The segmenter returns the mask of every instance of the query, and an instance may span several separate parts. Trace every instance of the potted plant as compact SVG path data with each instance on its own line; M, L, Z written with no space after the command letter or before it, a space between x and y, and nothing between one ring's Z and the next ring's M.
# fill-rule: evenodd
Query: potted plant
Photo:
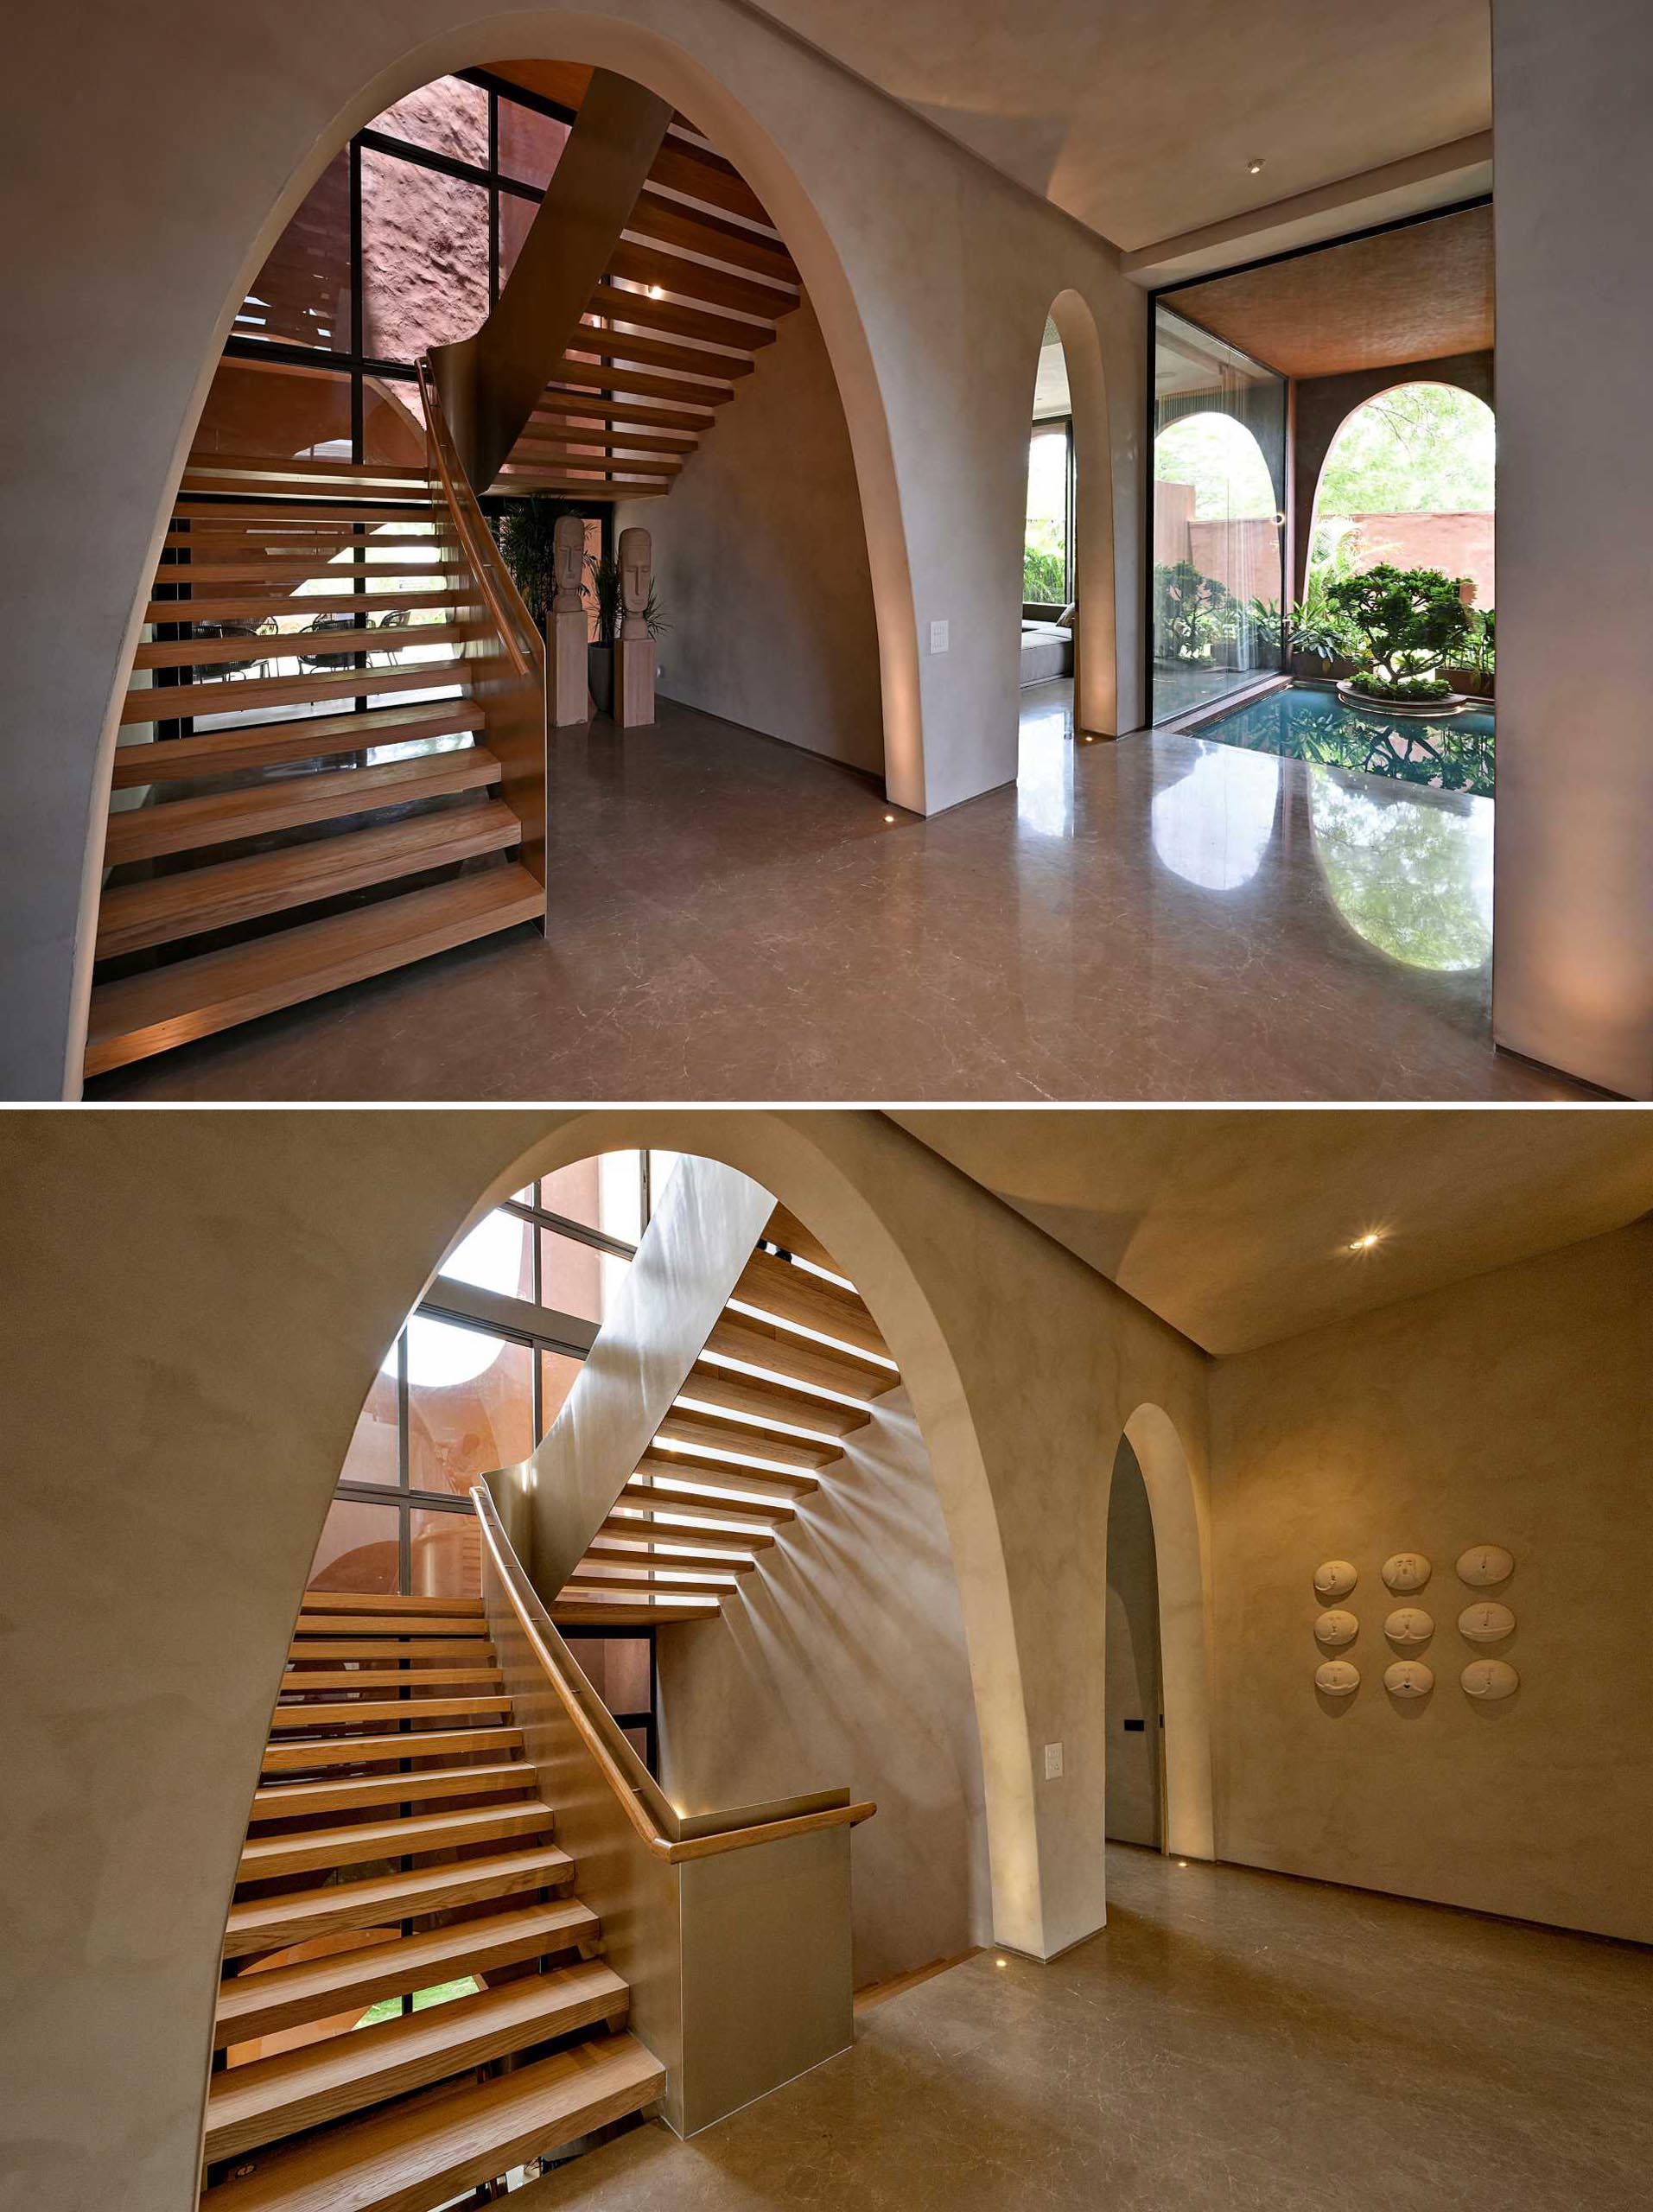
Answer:
M554 531L559 518L580 512L569 502L542 493L509 503L505 511L499 531L500 550L512 577L543 634L546 633L547 611L555 590Z
M1292 607L1289 620L1290 670L1293 676L1300 679L1326 679L1353 674L1357 641L1345 617L1331 606L1326 595L1326 576L1311 569L1303 600Z
M1495 697L1496 637L1495 609L1472 610L1472 630L1460 664L1447 672L1460 690L1478 699L1491 701Z
M622 570L619 563L610 558L591 556L587 560L590 582L588 588L598 629L598 639L588 645L588 684L598 712L608 715L613 713L614 677L614 643L619 635L624 612ZM642 620L651 640L664 635L669 627L659 609L657 587L652 582Z
M1350 704L1383 712L1412 714L1455 713L1465 703L1440 671L1459 656L1474 627L1463 581L1429 568L1402 570L1384 563L1362 573L1333 579L1325 588L1328 605L1349 621L1359 641L1359 665L1354 676L1338 683L1338 692Z

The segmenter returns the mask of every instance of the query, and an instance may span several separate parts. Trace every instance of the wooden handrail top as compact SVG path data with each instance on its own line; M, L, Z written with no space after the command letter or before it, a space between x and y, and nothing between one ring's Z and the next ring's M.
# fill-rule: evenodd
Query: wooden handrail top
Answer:
M493 1498L485 1485L476 1484L469 1491L487 1550L518 1622L549 1682L633 1826L652 1856L672 1866L834 1827L856 1825L876 1813L872 1801L851 1802L756 1823L711 1829L688 1838L672 1838L662 1834L633 1782L626 1776L547 1637L561 1642L548 1620L543 1625L523 1594L526 1580L505 1534Z
M429 449L440 485L474 580L486 604L490 619L518 675L526 676L543 666L544 647L537 630L511 581L454 449L435 381L423 359L418 365L419 387L427 424Z

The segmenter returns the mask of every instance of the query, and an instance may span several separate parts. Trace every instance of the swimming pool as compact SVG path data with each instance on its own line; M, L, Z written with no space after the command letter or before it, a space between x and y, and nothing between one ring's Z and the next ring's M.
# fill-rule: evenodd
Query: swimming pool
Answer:
M1441 720L1383 716L1345 706L1331 687L1294 683L1195 725L1189 734L1249 749L1488 798L1494 792L1494 716L1491 710L1469 709Z

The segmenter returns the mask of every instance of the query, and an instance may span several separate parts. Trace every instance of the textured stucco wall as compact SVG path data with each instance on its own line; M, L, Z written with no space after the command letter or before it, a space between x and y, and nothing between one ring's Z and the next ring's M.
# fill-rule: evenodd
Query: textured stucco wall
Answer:
M657 648L661 694L881 776L885 764L876 619L850 439L819 326L808 305L788 317L666 497L620 508L616 526L640 523L652 531L661 602L673 626Z
M1212 1374L1212 1544L1217 1632L1219 1857L1642 1941L1653 1939L1652 1647L1647 1632L1653 1543L1646 1489L1653 1434L1646 1327L1653 1305L1653 1228L1643 1224L1216 1365ZM1453 1571L1459 1553L1474 1542L1500 1543L1516 1555L1514 1577L1491 1595L1509 1605L1518 1625L1506 1651L1522 1686L1507 1703L1475 1707L1459 1687L1462 1667L1482 1650L1459 1635L1457 1616L1475 1596ZM1363 1676L1354 1698L1326 1710L1315 1690L1313 1568L1326 1558L1347 1558L1361 1576L1346 1605L1361 1623L1350 1657ZM1428 1701L1397 1711L1383 1688L1385 1618L1402 1602L1428 1611L1436 1631L1421 1656L1437 1677ZM1396 1599L1379 1578L1384 1559L1409 1548L1433 1560L1431 1580L1414 1599Z
M658 1643L663 1784L686 1813L753 1803L848 1783L855 1797L875 1801L879 1814L855 1838L854 1983L864 1986L991 1939L981 1760L962 1615L944 1518L910 1399L899 1388L876 1401L874 1422L851 1434L798 1521L785 1526L715 1622L661 1632Z
M172 0L162 39L145 11L66 0L17 25L0 99L13 166L9 285L14 339L0 365L0 409L30 429L0 490L0 580L13 626L6 717L7 811L0 862L0 1084L12 1096L54 1096L77 1082L116 706L168 509L222 342L250 279L328 159L352 131L419 84L457 67L541 56L591 61L632 75L683 109L750 180L794 251L826 339L855 452L879 630L887 779L901 804L932 813L1014 778L1027 424L1040 340L1052 302L1071 295L1094 322L1105 375L1086 382L1085 435L1114 467L1087 472L1118 544L1108 594L1117 611L1119 727L1140 721L1136 552L1144 304L1109 248L901 108L732 0L608 0L601 6L497 9L487 0L248 0L229 40L209 0ZM41 86L74 84L72 130ZM1099 539L1084 567L1091 592L1103 590ZM929 652L931 620L950 624L950 651ZM111 345L120 330L142 330L143 345Z

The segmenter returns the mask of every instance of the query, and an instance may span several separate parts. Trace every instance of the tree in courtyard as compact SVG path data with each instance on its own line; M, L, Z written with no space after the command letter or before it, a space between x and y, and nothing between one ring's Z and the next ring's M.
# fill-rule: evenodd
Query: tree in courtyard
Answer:
M1357 687L1376 696L1427 697L1446 696L1448 687L1438 671L1462 651L1473 626L1471 613L1462 596L1463 581L1429 569L1401 570L1382 563L1370 570L1334 579L1325 587L1326 602L1351 625L1361 644L1362 673L1353 680Z

